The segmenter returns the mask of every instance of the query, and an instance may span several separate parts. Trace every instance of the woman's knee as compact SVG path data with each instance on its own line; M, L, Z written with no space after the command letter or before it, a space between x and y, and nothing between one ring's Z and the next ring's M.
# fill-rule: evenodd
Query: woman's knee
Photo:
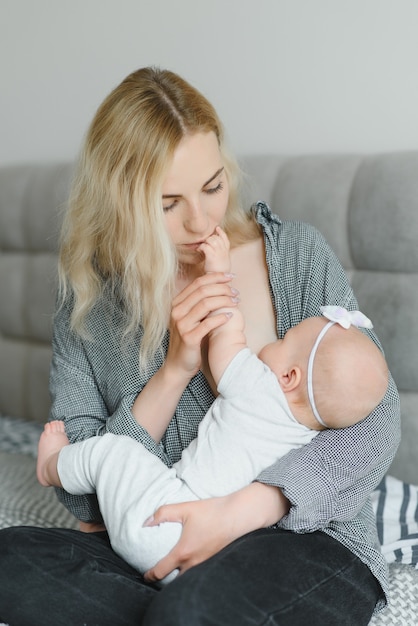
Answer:
M207 561L186 572L162 590L150 605L144 622L145 626L216 625L229 626L262 625L268 623L272 625L293 626L305 625L308 619L311 626L327 623L350 624L367 624L380 593L380 587L366 566L338 542L322 533L314 533L306 536L270 530L261 530L241 538Z

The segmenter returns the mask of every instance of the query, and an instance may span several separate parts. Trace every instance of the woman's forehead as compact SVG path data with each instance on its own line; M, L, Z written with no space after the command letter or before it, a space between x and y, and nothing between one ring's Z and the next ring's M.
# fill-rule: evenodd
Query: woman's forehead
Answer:
M163 182L163 194L177 194L181 195L181 189L176 189L177 185L188 184L192 181L197 183L202 186L209 183L219 172L223 168L222 160L218 142L216 136L213 132L207 133L196 133L192 135L186 135L181 141L174 152L172 160Z

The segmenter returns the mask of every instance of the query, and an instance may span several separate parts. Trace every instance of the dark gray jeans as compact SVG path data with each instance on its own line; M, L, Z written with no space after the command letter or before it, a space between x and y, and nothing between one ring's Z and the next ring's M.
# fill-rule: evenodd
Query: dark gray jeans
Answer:
M323 533L299 534L269 529L256 531L237 540L209 560L189 570L161 591L143 582L142 577L112 551L106 533L87 534L70 530L18 527L0 530L0 620L12 626L296 626L367 626L375 604L382 592L379 584L364 564L341 544Z

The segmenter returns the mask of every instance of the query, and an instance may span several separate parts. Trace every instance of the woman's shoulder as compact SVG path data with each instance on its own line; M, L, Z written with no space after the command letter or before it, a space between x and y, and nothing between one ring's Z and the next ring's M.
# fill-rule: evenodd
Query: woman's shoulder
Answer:
M319 238L323 238L322 234L318 231L316 227L307 222L296 220L282 219L279 214L279 213L272 210L268 203L264 201L256 201L251 207L251 211L258 224L261 226L264 231L276 231L279 236L283 237L288 235L297 233L306 235L308 237Z
M319 230L310 223L298 220L294 220L282 219L278 213L274 212L266 202L262 201L258 201L252 205L251 210L252 214L264 233L265 241L271 242L272 249L281 250L286 249L290 251L295 251L298 249L307 251L316 248L324 252L329 249L329 244Z

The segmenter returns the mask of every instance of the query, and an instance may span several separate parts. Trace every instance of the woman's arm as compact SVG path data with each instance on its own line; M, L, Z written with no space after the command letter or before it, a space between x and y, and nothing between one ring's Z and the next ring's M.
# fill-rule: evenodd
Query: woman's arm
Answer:
M64 420L70 443L108 432L131 436L169 465L170 461L159 439L173 416L179 399L191 378L200 367L200 344L203 336L216 326L225 322L228 318L207 318L208 312L231 303L230 275L201 276L179 294L173 304L172 325L165 363L152 363L149 372L140 372L138 368L139 337L128 347L122 345L120 319L124 317L110 302L97 306L88 319L88 330L92 338L83 340L70 329L71 300L59 308L54 322L53 351L50 380L50 388L52 401L50 419ZM84 521L101 521L95 496L71 496L62 490L58 490L58 497L77 518ZM147 430L148 425L155 439ZM154 422L158 427L153 430Z
M172 505L166 505L159 508L147 525L151 526L169 521L182 523L183 529L180 540L172 550L144 576L150 582L162 579L174 569L178 568L182 572L207 559L238 538L254 530L272 525L288 512L289 504L279 489L255 481L243 489L226 496Z
M371 415L362 422L346 429L323 431L308 444L302 448L292 451L263 472L258 478L263 483L279 487L291 503L289 512L278 525L283 528L300 532L309 532L324 528L332 522L343 522L353 519L386 473L395 455L400 439L399 419L400 415L399 400L395 384L390 380L388 391L383 401Z
M219 307L229 311L237 306L235 295L229 286L232 276L223 272L212 272L197 279L188 286L173 300L170 330L170 341L166 358L162 366L151 378L137 397L132 407L132 412L138 424L144 428L157 443L161 440L175 411L181 396L191 379L201 367L201 345L204 338L224 325L230 319L227 314L218 312Z

